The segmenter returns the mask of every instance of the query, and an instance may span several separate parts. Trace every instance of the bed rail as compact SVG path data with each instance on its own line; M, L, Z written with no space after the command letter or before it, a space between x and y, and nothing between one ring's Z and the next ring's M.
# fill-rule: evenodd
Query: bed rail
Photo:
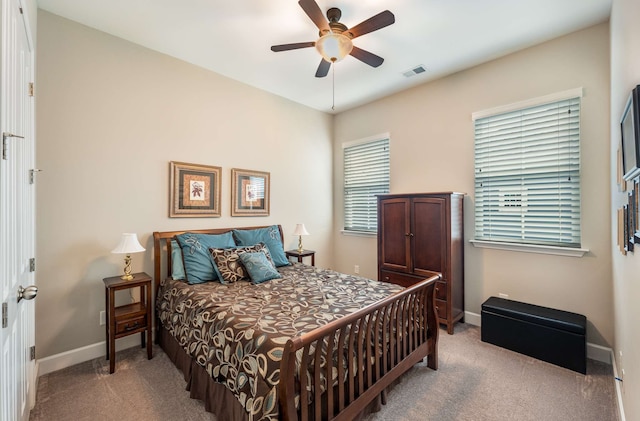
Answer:
M397 378L426 356L428 367L437 371L438 320L435 308L435 284L441 277L439 273L394 295L306 334L290 339L285 346L281 363L279 391L281 418L287 421L330 420L351 420L379 395ZM299 404L295 403L299 396Z

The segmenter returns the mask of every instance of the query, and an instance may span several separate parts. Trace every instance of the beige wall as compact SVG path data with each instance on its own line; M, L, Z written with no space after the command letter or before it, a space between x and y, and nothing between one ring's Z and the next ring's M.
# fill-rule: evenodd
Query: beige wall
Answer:
M39 292L36 310L36 337L38 359L106 340L103 326L99 326L99 312L105 308L103 278L119 274L123 267L122 256L109 254L123 232L136 232L147 252L133 255L133 269L153 274L151 233L157 230L283 224L287 249L297 247L297 238L291 235L296 223L304 222L311 235L303 240L306 247L317 250L317 265L330 265L332 226L332 117L205 70L39 10L38 21L37 124L37 166L44 171L38 175L37 206L37 251ZM169 160L222 166L222 218L168 218ZM268 171L271 175L271 216L230 218L230 168Z
M640 255L638 251L623 256L614 246L612 250L615 335L615 341L613 345L619 376L624 372L622 387L624 407L627 420L640 420L640 347L639 337L640 315ZM616 211L626 200L626 192L619 191L616 181L615 165L621 136L619 123L623 108L632 88L640 83L640 29L637 20L640 15L640 3L636 0L614 0L610 22L611 42L611 169L610 177L611 183L611 212L614 216ZM615 219L612 217L612 243L616 242Z
M608 27L605 23L510 55L340 114L335 118L334 185L336 234L334 260L336 269L350 273L357 264L364 275L376 278L376 237L353 237L338 233L343 224L342 207L342 143L385 132L391 135L391 192L458 191L468 193L465 202L465 240L474 238L474 137L471 113L578 87L585 89L582 104L582 245L591 250L584 258L578 258L476 248L465 242L465 307L468 312L479 314L482 301L490 296L505 293L513 299L581 313L588 317L588 342L610 346L613 342L611 275L611 248L609 194L609 128L609 46Z

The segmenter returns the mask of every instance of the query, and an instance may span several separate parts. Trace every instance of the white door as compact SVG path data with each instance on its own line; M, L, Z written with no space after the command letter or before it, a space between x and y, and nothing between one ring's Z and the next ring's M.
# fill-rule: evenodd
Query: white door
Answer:
M35 188L32 182L32 170L35 162L34 115L33 98L30 94L30 84L33 80L33 62L31 45L21 6L20 0L1 0L1 53L0 130L2 134L2 156L0 160L0 301L2 305L2 326L0 330L0 421L26 421L35 398L34 362L31 357L31 348L34 344L34 304L32 300L18 299L21 294L33 299L35 279L31 259L35 257L35 211ZM19 288L28 288L26 293L20 293Z

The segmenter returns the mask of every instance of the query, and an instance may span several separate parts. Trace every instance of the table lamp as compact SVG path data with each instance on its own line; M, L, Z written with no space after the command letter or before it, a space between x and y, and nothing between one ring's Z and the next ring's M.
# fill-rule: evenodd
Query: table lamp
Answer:
M131 273L131 259L130 254L145 251L145 250L139 242L135 233L123 233L120 241L118 245L113 249L111 253L118 254L126 254L125 261L124 274L120 278L124 280L132 280L133 276Z
M296 226L294 230L293 235L297 235L299 236L298 249L297 248L298 253L302 253L303 249L302 242L302 236L305 235L309 235L309 234L306 229L304 224L296 224Z

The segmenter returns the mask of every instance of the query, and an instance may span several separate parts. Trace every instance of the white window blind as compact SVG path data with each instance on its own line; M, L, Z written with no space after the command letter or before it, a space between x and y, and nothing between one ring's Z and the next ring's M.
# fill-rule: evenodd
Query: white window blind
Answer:
M576 97L475 119L475 239L480 240L573 247L580 247L580 98Z
M345 223L344 230L349 231L377 232L377 199L375 195L389 193L390 176L389 139L385 138L344 147L344 205Z

